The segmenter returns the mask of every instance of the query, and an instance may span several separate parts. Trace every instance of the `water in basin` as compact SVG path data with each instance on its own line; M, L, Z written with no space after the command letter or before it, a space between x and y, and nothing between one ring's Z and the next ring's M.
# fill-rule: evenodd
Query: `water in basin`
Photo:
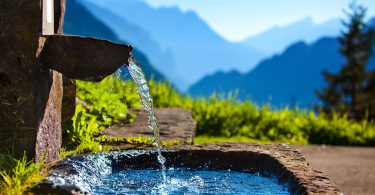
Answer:
M93 183L90 178L86 180L73 177L69 178L66 183L77 183L84 189L93 194L194 194L198 193L209 194L290 194L286 187L278 183L277 179L261 176L258 174L254 174L242 172L210 170L202 169L199 170L187 168L172 168L166 169L165 164L165 159L161 152L160 130L156 115L153 106L153 102L148 88L146 79L141 69L134 59L130 57L128 69L131 77L137 85L137 92L140 97L141 102L148 114L148 121L150 129L153 131L154 135L152 139L157 148L156 153L160 165L160 169L127 170L115 170L110 171L109 163L103 163L109 167L106 173L96 170L91 174L93 170L81 171L87 175L95 175L96 180Z
M93 194L178 194L194 194L198 193L209 194L265 194L279 195L290 194L285 186L279 185L277 179L260 176L259 174L254 174L239 172L229 171L197 170L186 168L166 169L167 178L166 181L160 181L160 171L155 169L137 170L124 170L112 173L102 178L102 182L93 189Z

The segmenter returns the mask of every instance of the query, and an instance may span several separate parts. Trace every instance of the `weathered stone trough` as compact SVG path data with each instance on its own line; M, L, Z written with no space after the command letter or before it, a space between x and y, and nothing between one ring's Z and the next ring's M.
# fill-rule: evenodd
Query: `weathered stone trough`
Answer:
M236 171L258 172L263 175L268 176L274 176L278 178L279 183L287 185L289 190L293 194L341 194L339 190L327 177L324 173L317 171L310 167L303 156L297 151L287 144L267 145L244 143L224 143L222 144L214 144L194 146L184 146L167 148L163 153L167 160L166 167L181 167L198 168L207 167L212 169L223 170L229 169ZM91 188L96 185L96 181L100 181L100 178L113 171L124 169L142 169L159 167L154 150L150 149L149 150L125 151L121 151L95 155L73 157L65 160L57 164L51 171L51 176L33 190L35 193L64 193L68 194L77 193L89 193Z

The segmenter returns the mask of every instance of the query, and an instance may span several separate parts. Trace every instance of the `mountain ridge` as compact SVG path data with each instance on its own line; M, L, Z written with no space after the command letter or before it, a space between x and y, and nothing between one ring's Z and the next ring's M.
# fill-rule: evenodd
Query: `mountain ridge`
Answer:
M303 42L297 42L286 49L282 54L276 55L263 61L253 70L245 74L240 73L236 74L231 73L232 77L229 76L229 80L225 82L216 82L224 80L223 78L228 79L228 75L220 73L213 75L202 80L189 89L190 94L194 96L207 96L214 91L218 91L222 93L227 93L232 90L239 89L239 93L240 99L250 99L260 104L272 103L273 105L280 106L294 105L297 104L303 108L309 107L318 100L313 91L321 88L325 82L321 73L322 70L327 68L331 72L337 72L343 63L343 59L339 54L337 50L339 44L336 38L323 38L310 45ZM309 74L302 74L302 72L307 73ZM313 62L311 59L315 59Z
M331 19L322 23L317 24L310 18L308 17L303 19L285 26L276 26L263 32L251 37L244 39L241 43L255 48L262 52L272 56L272 55L281 53L289 46L294 43L298 41L304 41L307 43L312 43L323 37L331 37L338 36L340 32L341 25L341 21L338 19Z
M187 82L185 86L180 86L181 89L185 89L190 85L206 75L221 70L226 71L232 69L236 69L242 72L250 70L263 58L263 54L247 46L237 43L233 43L226 40L220 36L214 31L194 12L184 12L176 7L168 7L154 8L141 1L133 0L128 1L116 0L83 0L95 4L109 10L114 13L148 31L151 35L152 39L157 41L161 48L165 50L169 49L173 55L177 74L181 76L177 79L185 80Z
M106 25L108 25L119 38L125 40L131 44L143 53L147 54L147 56L152 64L155 65L154 68L165 75L169 80L173 80L176 85L184 85L183 81L176 79L179 78L175 70L174 64L173 53L169 50L164 51L156 41L152 39L151 35L148 32L137 25L132 23L121 17L111 12L107 9L100 7L95 4L88 1L83 0L79 0L80 3L96 17L102 21L105 21Z

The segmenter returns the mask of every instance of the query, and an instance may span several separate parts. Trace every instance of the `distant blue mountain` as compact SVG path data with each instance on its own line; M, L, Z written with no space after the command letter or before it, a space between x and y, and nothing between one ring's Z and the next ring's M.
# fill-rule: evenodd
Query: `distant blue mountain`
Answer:
M227 93L234 90L239 89L239 99L250 99L260 104L269 103L278 107L287 105L292 106L297 105L303 108L309 108L313 104L320 102L315 94L316 90L322 89L326 84L322 75L322 70L327 70L333 73L339 71L344 63L344 59L338 51L340 45L337 38L323 38L310 45L303 42L296 43L286 49L281 55L277 55L261 62L253 71L243 74L234 71L227 73L220 72L206 77L191 87L188 91L194 96L209 96L212 92ZM375 57L372 57L369 68L375 70Z
M297 22L286 26L280 27L275 27L257 35L252 37L248 38L241 42L243 44L254 48L266 54L271 56L275 54L279 54L283 52L287 47L294 43L299 41L303 41L309 44L314 42L323 37L335 37L339 35L341 27L341 23L339 19L333 19L323 23L319 24L315 24L309 17L305 19Z
M309 46L303 42L299 42L291 46L282 54L263 61L252 71L246 74L241 74L237 72L223 73L219 73L205 78L191 87L189 92L195 96L203 95L206 96L214 91L223 92L227 92L232 90L239 89L240 93L239 95L241 99L250 99L258 103L262 104L271 102L274 105L278 106L298 104L302 107L308 107L313 103L319 101L315 95L314 91L321 88L324 84L324 80L321 71L327 69L332 72L337 72L343 63L343 59L338 52L339 42L334 38L324 38Z
M74 0L67 0L66 14L63 28L64 34L81 35L79 36L94 37L109 40L114 42L123 43L129 43L125 40L121 39L105 24L101 21L96 18L80 3ZM164 80L165 78L163 75L153 68L145 55L140 52L136 49L134 49L133 54L142 67L148 79L153 76L155 80Z
M319 40L311 44L307 44L304 42L298 42L290 46L282 53L262 61L255 69L245 74L234 71L226 73L222 72L218 72L204 78L195 84L189 89L189 93L194 96L208 96L214 92L225 93L239 89L239 99L249 99L261 104L270 103L278 107L287 105L292 106L297 105L303 108L310 108L312 104L320 103L315 92L322 89L326 84L322 74L323 69L333 73L338 72L344 64L345 60L343 56L339 53L340 44L338 39L326 37ZM375 45L374 52L367 66L369 70L375 71ZM370 28L375 29L375 17L368 22Z
M182 89L186 89L191 84L197 81L207 74L221 70L226 71L234 69L244 72L253 68L263 57L262 53L250 47L237 43L232 43L225 40L216 33L200 18L193 12L182 12L178 7L158 8L152 8L142 1L136 0L86 0L84 1L93 3L109 10L119 16L147 31L156 42L160 45L163 50L168 50L172 53L175 64L175 69L178 75L180 75L179 79L185 80L188 84L184 86L178 86ZM111 22L106 20L106 23Z

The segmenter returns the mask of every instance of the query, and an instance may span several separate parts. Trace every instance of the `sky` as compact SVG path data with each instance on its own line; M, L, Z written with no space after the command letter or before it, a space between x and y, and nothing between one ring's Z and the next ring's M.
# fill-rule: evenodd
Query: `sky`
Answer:
M352 0L142 0L154 7L173 6L177 6L184 11L194 11L204 20L208 23L212 29L225 38L231 41L240 41L252 36L256 35L269 29L276 26L284 26L301 20L310 17L316 23L321 23L333 19L346 17L342 10L346 9ZM375 0L357 0L358 3L363 5L368 8L367 16L375 16Z

